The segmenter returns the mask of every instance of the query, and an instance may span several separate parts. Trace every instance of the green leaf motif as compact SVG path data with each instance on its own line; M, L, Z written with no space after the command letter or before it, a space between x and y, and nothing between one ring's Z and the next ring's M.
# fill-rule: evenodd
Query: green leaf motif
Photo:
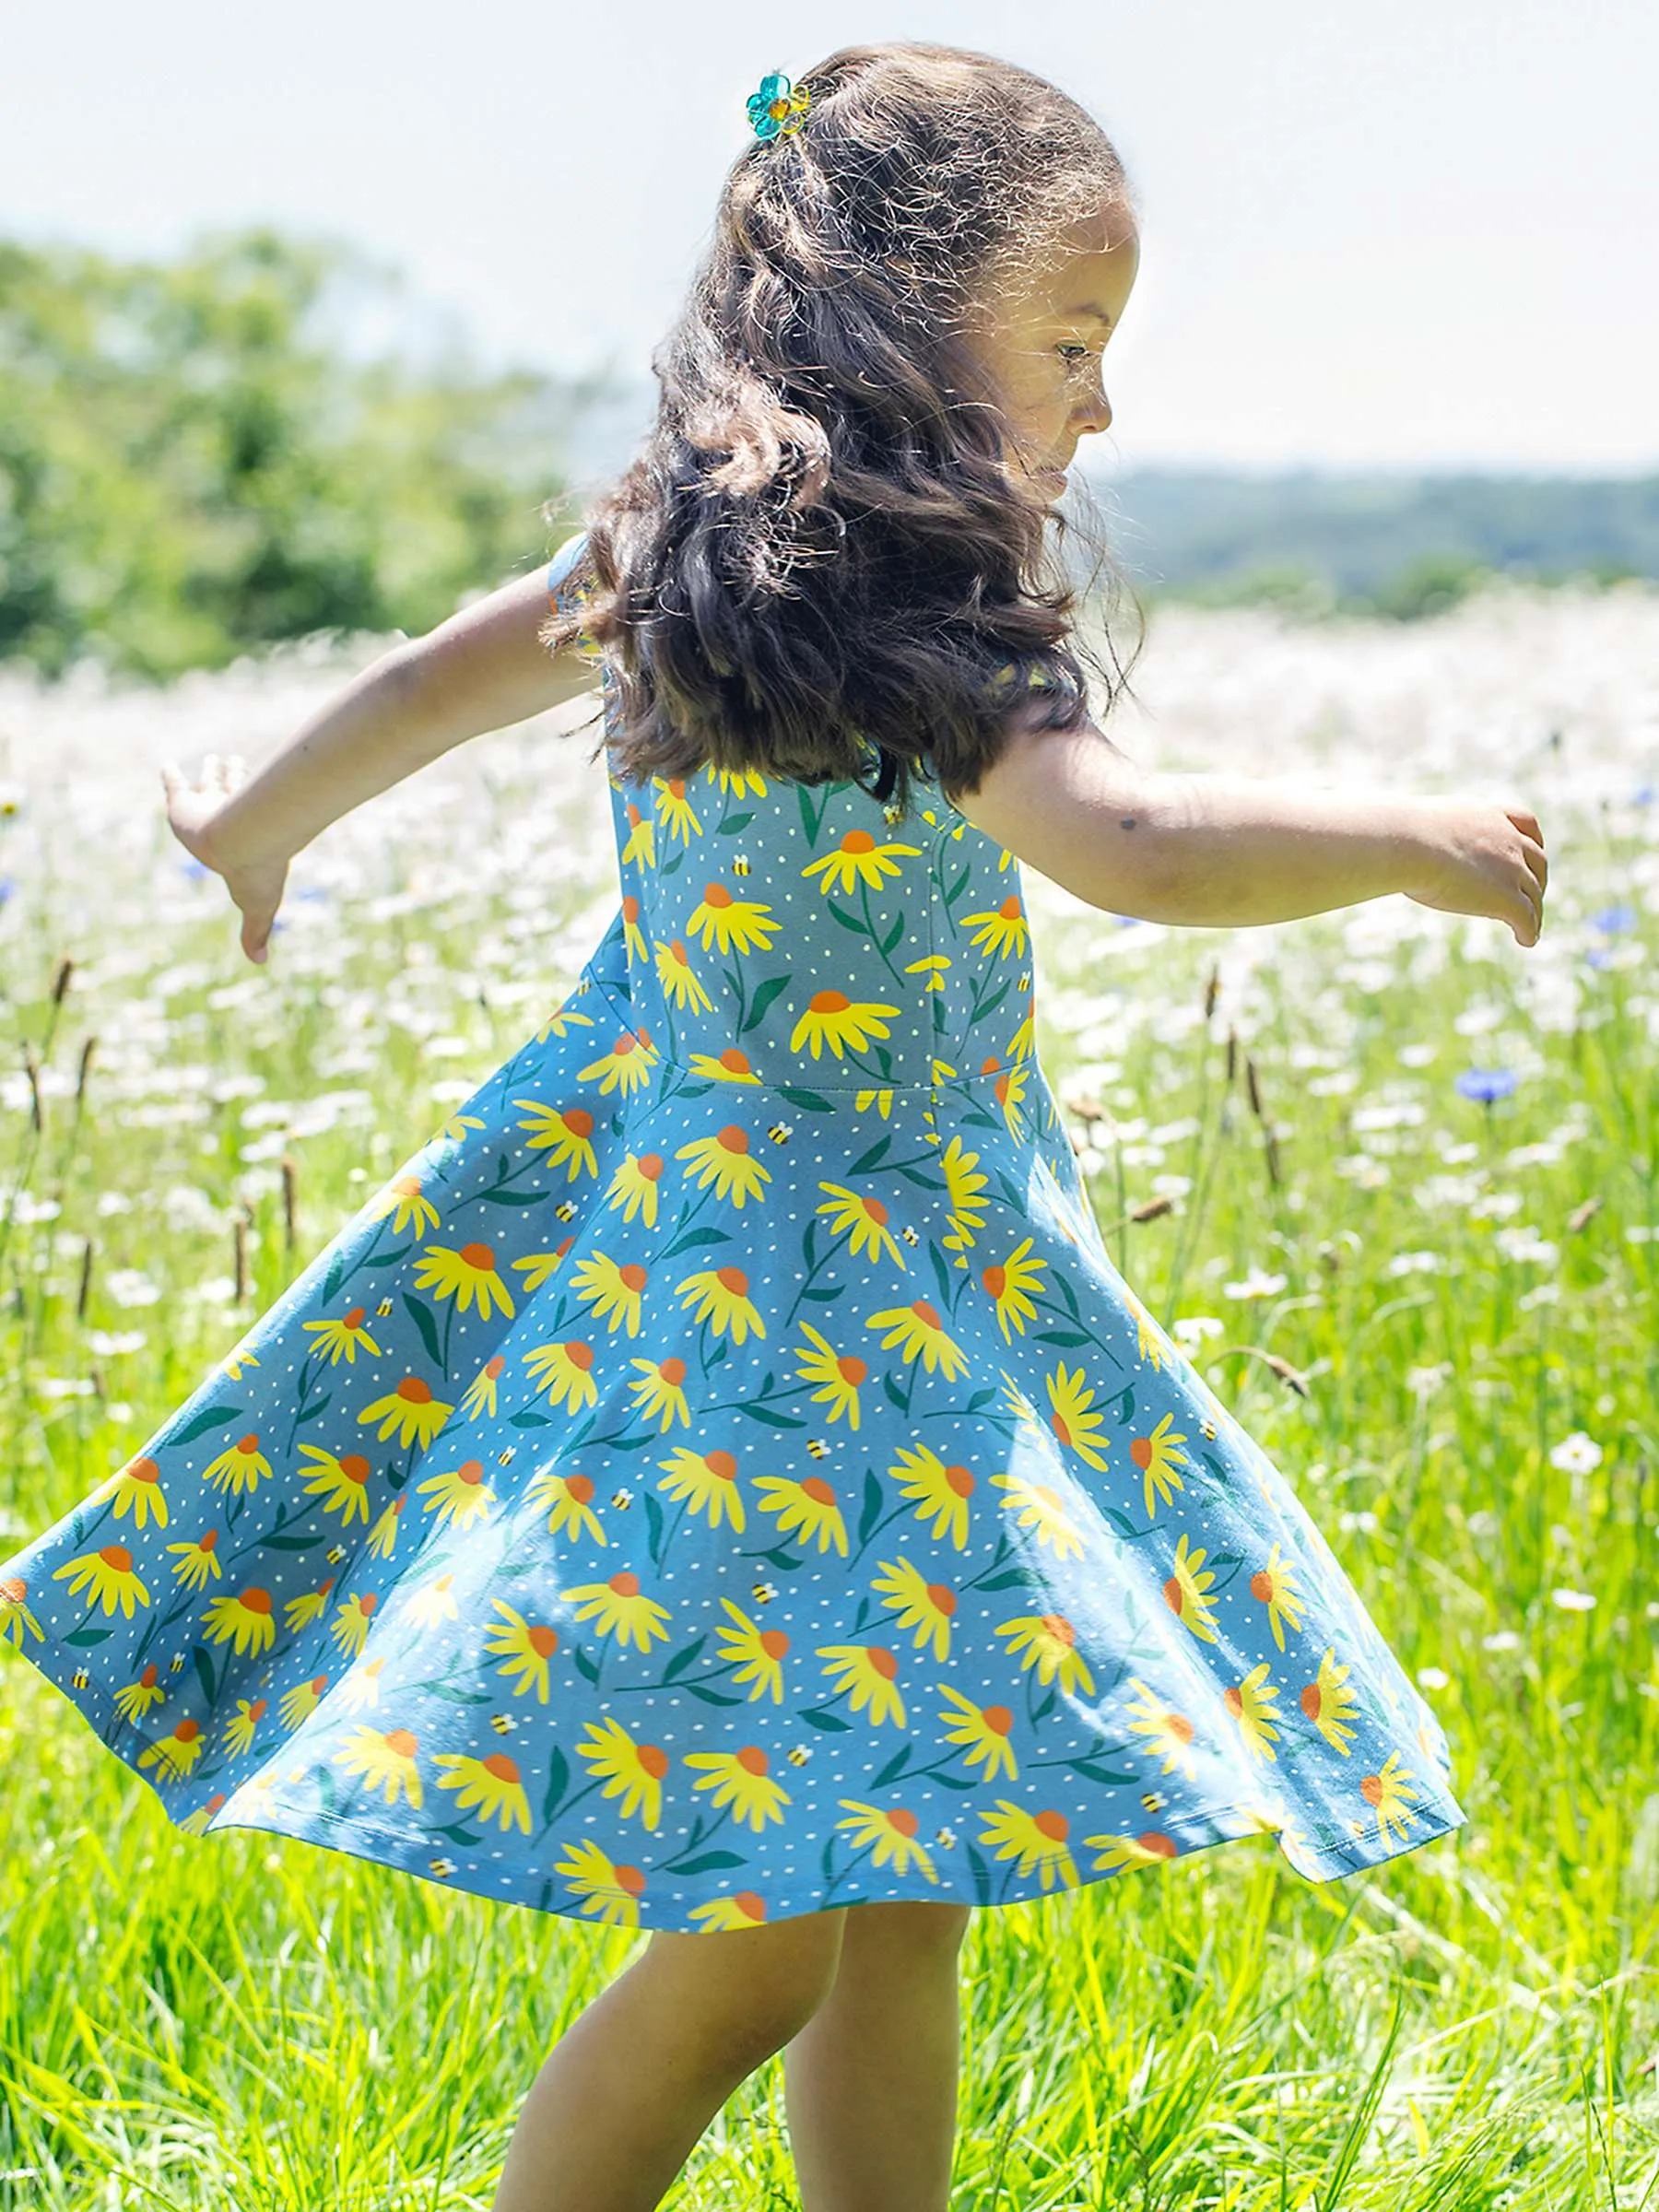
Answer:
M759 1024L780 994L787 988L792 979L791 972L786 972L766 979L757 988L747 1014L741 1026L740 1035L747 1035Z
M193 1441L203 1435L236 1420L241 1416L241 1407L221 1406L205 1408L177 1432L163 1437L162 1442L169 1446L181 1446Z
M851 1729L852 1724L836 1714L828 1712L798 1711L795 1717L804 1723L826 1732L845 1732Z
M429 1356L434 1365L443 1371L443 1364L435 1319L427 1302L404 1290L401 1301L418 1327Z
M865 1467L863 1500L857 1536L862 1547L879 1522L885 1499L884 1488L873 1468Z

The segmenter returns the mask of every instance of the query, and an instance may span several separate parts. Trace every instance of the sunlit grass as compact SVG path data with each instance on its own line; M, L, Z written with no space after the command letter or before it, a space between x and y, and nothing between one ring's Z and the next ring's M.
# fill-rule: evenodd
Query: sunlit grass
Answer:
M975 1918L964 1955L964 2069L955 2204L968 2209L1500 2207L1659 2205L1653 1942L1659 1915L1659 1507L1654 1277L1659 1265L1659 732L1653 694L1659 600L1630 588L1600 598L1491 594L1410 632L1298 628L1265 614L1161 609L1123 741L1157 762L1514 794L1543 818L1553 874L1540 947L1394 898L1270 930L1189 933L1094 917L1037 888L1044 1042L1113 1252L1133 1284L1298 1489L1450 1734L1465 1829L1367 1875L1311 1886L1263 1838ZM0 689L0 959L8 1046L0 1108L0 1340L6 1360L0 1556L56 1518L142 1442L384 1177L556 1004L606 914L612 879L597 773L542 724L467 747L341 824L298 861L269 969L245 962L218 880L200 878L166 832L155 761L272 742L339 673L298 655L159 696ZM0 2206L363 2212L488 2206L519 2102L549 2043L638 1948L639 1935L511 1908L264 1833L182 1836L43 1678L7 1652L0 1713ZM669 2202L731 2212L795 2205L777 2063L734 2097Z

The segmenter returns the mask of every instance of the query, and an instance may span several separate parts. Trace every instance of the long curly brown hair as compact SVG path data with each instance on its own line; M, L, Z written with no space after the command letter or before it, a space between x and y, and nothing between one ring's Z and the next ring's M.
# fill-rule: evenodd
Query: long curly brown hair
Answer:
M1089 711L1084 658L1115 697L1112 674L1075 633L1080 585L1063 556L1070 524L1056 516L1055 551L1047 552L1050 507L1007 453L999 411L963 335L1008 272L1031 265L1071 226L1100 209L1135 206L1121 161L1093 117L1045 79L1000 59L936 43L896 42L843 47L798 79L812 97L797 134L748 146L729 170L710 247L678 321L653 361L661 388L656 423L629 469L587 510L580 606L552 617L541 634L556 649L584 629L615 675L613 759L623 778L680 777L707 765L806 781L867 777L877 747L880 789L904 804L910 774L933 775L949 795L973 790L1005 742L1012 704L1035 693L1038 726L1075 729ZM1122 576L1100 538L1088 590Z

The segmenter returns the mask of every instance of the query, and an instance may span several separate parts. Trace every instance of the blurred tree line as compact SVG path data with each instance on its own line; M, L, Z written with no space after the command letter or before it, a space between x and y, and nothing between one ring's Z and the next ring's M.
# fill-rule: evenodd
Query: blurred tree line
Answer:
M463 361L353 358L349 312L396 281L340 244L299 242L257 229L207 241L171 263L123 261L78 249L31 249L0 241L0 652L55 675L83 655L152 678L225 663L250 648L324 629L420 632L449 615L468 591L489 587L545 554L550 535L542 505L565 498L562 457L571 420L592 389L526 372L483 375Z

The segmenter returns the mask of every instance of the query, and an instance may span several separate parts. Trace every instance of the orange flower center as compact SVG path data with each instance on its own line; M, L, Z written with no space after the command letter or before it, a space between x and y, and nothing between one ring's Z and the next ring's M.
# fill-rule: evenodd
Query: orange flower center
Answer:
M742 1128L735 1125L728 1125L718 1133L716 1142L722 1148L734 1155L747 1155L749 1149L749 1141L747 1134Z
M1048 1840L1058 1843L1065 1841L1069 1832L1069 1823L1065 1816L1057 1810L1046 1809L1033 1816L1033 1826Z
M1300 1696L1300 1704L1305 1715L1312 1720L1317 1721L1323 1710L1323 1698L1318 1683L1311 1683L1304 1688Z
M735 1762L751 1775L765 1776L770 1770L765 1753L759 1747L751 1745L741 1747L735 1755Z
M982 1710L982 1719L988 1731L1005 1738L1010 1734L1013 1724L1013 1715L1009 1708L1000 1705L994 1705Z
M562 1347L569 1364L585 1373L592 1368L594 1356L592 1347L583 1342L569 1341Z
M982 1279L986 1291L994 1299L1001 1300L1005 1289L1006 1277L1005 1269L997 1265L982 1270Z
M1133 1839L1142 1850L1161 1858L1171 1859L1178 1854L1178 1848L1173 1839L1160 1831L1146 1831Z
M1041 1617L1041 1624L1053 1640L1069 1647L1076 1643L1076 1631L1069 1619L1063 1616L1051 1614Z
M641 910L639 899L632 895L626 895L622 901L624 916L628 923L637 923Z
M866 1198L861 1201L865 1212L868 1219L878 1228L885 1227L888 1219L888 1210L880 1202L870 1198Z
M954 1465L947 1467L945 1471L946 1482L955 1496L965 1499L971 1494L974 1487L974 1479L971 1473L963 1465Z
M841 1013L847 1010L851 1003L844 994L831 990L816 994L809 1002L809 1011L818 1014Z
M758 1641L766 1655L775 1663L781 1661L788 1652L790 1641L786 1633L781 1630L774 1630L762 1632Z
M266 1616L270 1615L274 1607L270 1592L261 1586L251 1586L240 1592L238 1601L243 1609L251 1613Z
M746 1075L751 1072L750 1063L747 1054L740 1048L731 1047L723 1051L718 1056L719 1064L730 1073L739 1075Z
M643 1744L638 1747L636 1757L641 1769L652 1779L660 1782L669 1770L669 1759L664 1747L652 1744Z
M1136 1437L1131 1441L1129 1451L1134 1464L1144 1472L1150 1464L1152 1457L1152 1441L1148 1438Z
M940 1318L936 1311L927 1301L918 1300L912 1305L911 1310L916 1318L928 1327L936 1330L940 1325Z
M660 1179L665 1165L663 1156L653 1153L641 1158L637 1163L639 1174L644 1179L653 1183Z
M800 1485L804 1496L821 1505L831 1506L835 1504L835 1493L832 1486L821 1477L812 1476L805 1478Z
M704 1463L710 1473L724 1481L735 1481L737 1472L737 1465L734 1455L724 1450L716 1450L704 1454Z
M958 1602L955 1593L947 1586L936 1584L927 1584L926 1594L936 1610L947 1618L954 1617Z
M484 1469L481 1462L475 1459L465 1462L457 1471L458 1479L470 1486L475 1487L484 1479Z
M889 1809L886 1817L889 1828L908 1840L915 1837L919 1825L918 1817L907 1808L901 1806Z
M864 1384L868 1373L866 1363L855 1356L845 1356L837 1359L836 1366L841 1381L854 1387Z
M1224 1693L1222 1702L1229 1713L1236 1718L1240 1716L1243 1708L1243 1701L1241 1689L1236 1687L1230 1687Z
M493 1778L510 1786L519 1785L521 1780L520 1770L516 1762L505 1753L497 1752L488 1755L480 1763Z
M723 883L712 882L705 886L704 903L718 912L728 908L734 903L733 895Z
M587 1110L578 1107L565 1111L561 1116L567 1131L571 1135L581 1139L585 1139L591 1136L594 1124L593 1116Z
M487 1243L470 1242L461 1248L460 1256L468 1266L481 1272L493 1272L495 1262L493 1248Z
M344 1318L343 1325L354 1329L360 1327L366 1317L366 1309L359 1305L349 1310Z
M429 1405L432 1401L432 1393L429 1385L418 1377L407 1376L398 1384L394 1394L409 1404L421 1406Z
M568 1496L575 1502L584 1504L590 1502L594 1492L594 1486L591 1477L579 1473L573 1473L564 1478L564 1487Z
M1360 1793L1371 1806L1376 1806L1381 1801L1383 1794L1383 1786L1381 1775L1371 1774L1361 1778L1359 1784Z
M551 1656L559 1648L558 1632L549 1626L540 1625L528 1629L526 1640L538 1657L545 1659Z
M647 1270L640 1264L627 1264L618 1270L619 1279L626 1289L637 1296L643 1290L648 1278Z
M747 1298L748 1290L748 1278L743 1271L735 1268L724 1268L717 1271L716 1279L726 1291L736 1298Z
M686 1363L677 1357L671 1357L660 1363L658 1372L663 1382L677 1389L684 1384L688 1371Z
M638 1039L633 1033L624 1032L617 1040L612 1049L613 1056L623 1057L632 1053L637 1048Z
M870 833L862 830L853 830L845 834L841 842L841 849L844 853L865 854L875 850L876 841Z
M628 1571L622 1571L608 1580L608 1586L615 1594L624 1597L631 1597L638 1594L641 1587L638 1576Z
M897 1670L897 1654L886 1647L867 1647L868 1656L872 1668L886 1680L890 1681L895 1678Z
M1014 921L1019 919L1023 911L1018 897L1010 897L1002 905L999 911L1001 918L1009 921Z
M1253 1595L1260 1602L1271 1603L1277 1595L1275 1578L1264 1569L1252 1575L1249 1587Z

